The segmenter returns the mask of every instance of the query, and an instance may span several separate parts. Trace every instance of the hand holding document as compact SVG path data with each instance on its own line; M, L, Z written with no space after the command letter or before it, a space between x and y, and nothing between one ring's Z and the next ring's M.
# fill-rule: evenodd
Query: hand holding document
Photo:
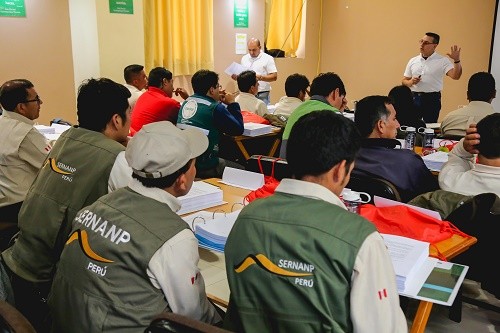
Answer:
M238 63L234 62L233 62L225 69L225 73L229 75L230 76L234 75L232 74L239 75L241 72L250 69Z

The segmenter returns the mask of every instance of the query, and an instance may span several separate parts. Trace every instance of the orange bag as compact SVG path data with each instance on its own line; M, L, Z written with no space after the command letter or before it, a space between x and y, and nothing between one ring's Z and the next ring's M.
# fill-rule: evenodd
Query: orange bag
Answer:
M387 207L377 207L371 204L365 204L360 206L359 214L374 223L379 232L382 233L397 235L428 242L435 247L435 244L451 237L455 234L465 237L471 237L458 229L455 225L448 221L444 221L431 217L409 207L402 205ZM443 260L442 255L438 252L438 256Z
M250 122L255 123L262 124L266 124L266 125L270 124L270 121L261 116L249 111L241 111L242 116L243 118L243 122L246 123Z
M272 168L271 175L269 176L264 175L264 185L258 189L251 192L245 196L244 200L245 204L249 203L258 198L263 198L272 195L275 191L276 187L279 185L280 181L274 178L274 170L276 161L281 160L278 158L272 162ZM258 157L258 163L261 174L265 174L262 167L261 160L262 155Z

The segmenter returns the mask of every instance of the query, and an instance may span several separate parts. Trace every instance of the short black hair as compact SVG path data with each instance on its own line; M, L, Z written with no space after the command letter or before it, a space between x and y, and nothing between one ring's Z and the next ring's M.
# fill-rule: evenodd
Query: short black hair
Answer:
M171 72L163 67L157 67L152 69L149 73L148 78L148 86L156 87L157 88L161 88L163 84L163 79L171 80L173 76Z
M390 115L390 111L387 108L386 104L392 104L392 100L388 96L372 95L374 96L369 96L362 99L356 104L355 118L354 122L359 131L360 135L364 138L366 138L371 134L379 120L386 118Z
M307 175L317 176L326 172L345 159L347 168L355 159L360 148L361 140L360 135L353 122L345 117L330 110L323 110L321 111L314 111L301 117L293 126L287 143L286 158L291 171L297 179L301 179Z
M0 105L7 111L14 111L18 104L21 103L26 102L28 97L28 89L35 87L31 82L25 79L13 79L5 82L0 88Z
M219 81L219 77L217 73L206 69L202 69L197 71L191 78L191 82L194 93L201 95L206 95L211 87L217 87Z
M300 92L305 92L309 86L310 84L308 78L304 75L297 73L295 73L288 76L285 82L285 92L288 97L298 97Z
M425 35L433 38L433 40L435 44L439 44L440 40L440 36L436 33L430 32L426 32Z
M495 97L496 89L496 85L495 80L492 74L485 72L478 72L471 76L468 82L468 87L467 96L470 101L481 101L488 102Z
M133 65L129 65L124 68L124 78L125 82L129 84L133 81L135 76L141 73L141 72L144 68L144 66L137 64L131 64Z
M344 84L338 75L332 72L327 72L325 73L321 73L313 79L310 90L310 96L317 95L325 97L329 95L333 91L338 88L340 95L346 95L346 91L344 85Z
M477 123L477 132L480 136L480 142L476 147L479 151L480 155L491 159L496 158L500 158L500 113L494 113L485 117Z
M420 111L415 107L412 92L410 88L404 85L399 85L392 88L389 92L388 97L392 99L392 104L396 112L398 120L401 125L420 127L423 125L421 120L422 116Z
M137 179L144 186L150 188L156 188L163 189L171 186L180 175L186 173L189 169L192 163L194 163L195 159L190 159L185 165L178 170L172 174L164 177L158 178L148 178L142 177L132 172L132 178Z
M128 98L132 95L126 87L107 78L92 79L92 78L83 82L79 87L77 101L77 113L79 126L93 131L102 132L114 114L118 114L124 121L127 119L127 110L129 107Z
M237 76L237 83L239 91L248 93L250 91L251 87L255 86L257 84L257 80L256 73L251 70L247 70L242 72Z

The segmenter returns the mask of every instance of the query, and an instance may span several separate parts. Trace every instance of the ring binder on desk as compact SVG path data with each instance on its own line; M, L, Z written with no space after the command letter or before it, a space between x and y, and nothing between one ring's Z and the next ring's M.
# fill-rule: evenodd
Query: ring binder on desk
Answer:
M183 217L187 224L190 226L199 242L199 246L208 249L223 252L227 238L241 210L237 210L229 213L223 212L214 212L202 211Z

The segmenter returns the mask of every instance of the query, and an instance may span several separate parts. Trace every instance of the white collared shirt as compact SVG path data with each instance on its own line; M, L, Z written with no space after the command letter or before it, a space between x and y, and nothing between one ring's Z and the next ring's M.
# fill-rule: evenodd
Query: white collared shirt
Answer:
M241 60L241 64L249 69L254 71L258 75L266 75L278 72L275 63L274 58L265 52L261 51L257 57L253 58L248 54L244 55ZM269 82L262 81L258 81L259 85L258 92L271 91L271 86Z
M463 138L455 146L448 155L448 160L444 165L439 174L439 184L441 189L465 195L474 195L491 192L500 197L500 167L491 166L475 163L475 155L468 153L463 146Z
M128 98L129 104L131 108L131 111L133 111L133 109L136 103L138 98L146 91L144 90L140 90L136 87L132 85L125 83L124 85L131 93L131 97Z
M421 74L421 82L411 86L410 89L415 92L440 92L443 88L443 78L454 66L448 58L435 52L426 59L419 55L410 59L406 67L404 74L405 77L417 77Z

